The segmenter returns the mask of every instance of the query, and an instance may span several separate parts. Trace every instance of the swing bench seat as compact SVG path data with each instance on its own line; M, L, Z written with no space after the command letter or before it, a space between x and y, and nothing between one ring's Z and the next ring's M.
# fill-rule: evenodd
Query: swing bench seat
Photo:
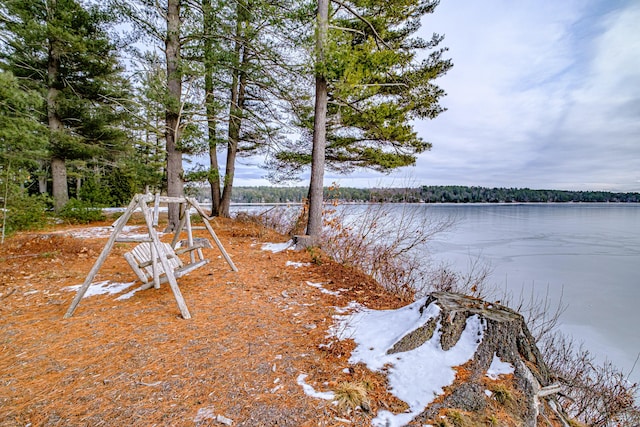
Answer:
M161 248L176 279L181 277L198 268L208 263L209 260L203 258L200 250L206 248L212 248L211 243L206 239L198 239L193 239L193 246L181 247L187 244L187 241L181 241L178 246L178 249L174 250L169 243L161 243ZM151 247L152 243L141 243L128 252L123 255L125 259L142 283L149 284L153 282L154 278L153 264ZM159 257L156 254L156 266L160 282L163 283L167 281L166 273ZM178 255L192 252L197 251L199 260L192 257L192 262L185 265Z

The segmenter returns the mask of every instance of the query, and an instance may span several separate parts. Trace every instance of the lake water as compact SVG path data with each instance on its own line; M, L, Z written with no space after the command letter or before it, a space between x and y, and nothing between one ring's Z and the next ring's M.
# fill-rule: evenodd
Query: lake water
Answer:
M435 218L453 215L457 220L456 225L447 232L436 236L429 249L436 259L449 262L459 271L467 271L472 260L478 259L492 268L491 282L518 295L522 292L545 296L547 292L552 301L562 300L569 305L561 317L560 329L580 341L600 360L609 360L626 373L631 370L640 350L640 204L527 204L482 205L468 204L464 205L432 205L420 207ZM640 383L640 365L636 367L629 379Z
M609 360L625 373L630 373L640 349L640 204L415 204L411 205L388 205L391 212L400 212L405 209L433 218L434 222L451 217L455 218L455 225L432 240L425 255L449 264L455 271L466 272L474 261L490 266L492 273L489 282L501 290L498 299L506 290L516 297L522 293L528 297L531 293L541 297L548 296L552 306L562 299L567 308L560 318L560 330L585 343L586 348L601 362ZM352 218L356 218L367 208L362 205L345 205ZM635 382L640 382L640 362L629 378ZM392 213L388 224L394 227L397 223ZM263 210L266 208L254 206L252 210ZM239 206L233 210L247 210Z

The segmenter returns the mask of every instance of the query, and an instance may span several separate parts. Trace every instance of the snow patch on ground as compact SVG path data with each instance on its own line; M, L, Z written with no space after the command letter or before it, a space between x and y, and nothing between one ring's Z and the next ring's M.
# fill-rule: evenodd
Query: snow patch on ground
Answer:
M216 416L215 411L213 407L206 407L204 408L200 408L197 413L195 419L194 417L194 422L199 423L206 420L210 420L215 419Z
M286 266L291 266L295 268L298 268L310 266L312 265L309 263L296 262L292 261L287 261L285 265Z
M388 411L379 411L377 416L372 422L372 426L385 426L392 427L405 425L422 412L438 395L442 394L445 387L453 383L455 376L454 367L464 364L472 358L482 338L485 326L478 315L467 318L465 329L456 345L447 351L442 350L440 343L440 324L438 324L432 338L420 347L403 353L387 354L388 350L407 334L439 315L440 309L435 303L420 312L427 299L423 298L412 304L396 310L372 310L361 307L351 314L334 316L336 323L329 332L339 339L353 339L357 345L349 360L349 364L365 363L370 370L381 371L386 364L390 392L409 405L409 411L401 414L394 414Z
M335 396L333 392L329 391L327 392L320 392L316 391L313 387L305 382L308 375L306 374L300 374L297 378L297 384L301 386L305 394L311 397L327 400L334 400Z
M108 281L96 282L91 284L85 293L83 297L84 298L97 295L112 294L116 294L121 292L127 289L132 286L136 282L120 283L116 282L112 282L107 280ZM64 287L63 290L68 291L73 291L77 292L81 288L82 284Z
M67 231L72 237L81 239L88 238L105 238L110 237L114 229L112 226L105 226L103 227L93 227L81 229ZM148 237L145 227L139 226L124 226L120 235L124 237L139 238L144 237ZM159 236L163 234L159 232Z
M289 241L282 243L263 243L261 247L261 250L266 251L270 251L274 253L281 252L292 247L293 246L293 242L294 241L290 240Z
M128 299L132 297L135 293L143 289L143 285L139 287L134 289L116 298L115 300L119 300L117 301Z
M310 286L318 289L323 293L336 296L340 296L340 292L336 291L332 291L328 290L323 287L323 283L315 283L307 281L306 280L306 284Z
M206 407L199 409L194 420L195 424L201 423L207 420L215 420L217 423L229 426L233 426L233 420L221 415L216 415L213 407Z
M493 380L497 380L500 375L505 375L512 374L515 370L514 366L507 362L504 362L494 353L491 365L487 371L486 376Z

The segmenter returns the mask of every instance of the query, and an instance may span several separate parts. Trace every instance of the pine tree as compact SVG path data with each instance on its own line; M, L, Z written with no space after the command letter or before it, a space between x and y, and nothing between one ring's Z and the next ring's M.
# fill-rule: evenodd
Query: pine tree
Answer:
M0 163L5 171L10 163L15 168L34 166L39 158L45 155L46 141L46 128L40 123L38 115L42 108L44 101L37 91L27 90L20 86L18 79L10 72L0 71Z
M134 151L136 155L131 158L127 159L128 166L135 171L136 185L139 192L157 192L166 191L166 183L164 179L166 171L165 128L164 129L165 111L164 105L166 81L166 72L160 58L152 52L143 57L142 65L143 69L137 73L138 77L138 83L136 91L136 110L132 117L131 126Z
M66 161L76 159L110 159L123 149L124 133L117 126L123 112L119 107L126 102L126 83L121 77L121 69L116 59L113 46L104 28L110 17L95 7L86 9L74 0L4 0L5 18L2 22L2 30L8 35L6 45L2 52L3 65L33 89L40 91L46 99L46 104L41 116L49 129L49 156L52 176L54 208L59 211L67 201L69 196Z
M232 195L237 158L264 152L280 142L284 137L282 130L285 112L289 108L286 101L292 94L291 60L285 56L288 48L293 45L289 35L291 19L289 10L294 9L290 1L239 0L232 2L204 0L202 36L203 44L192 47L196 51L201 48L202 54L196 53L192 56L200 56L204 66L206 118L208 128L211 166L208 176L212 189L212 212L224 216L229 216L229 208ZM216 150L226 145L226 160L223 177L218 163Z
M6 234L16 228L29 225L30 220L37 220L37 213L34 208L29 212L20 212L21 208L29 206L33 208L35 204L23 203L27 198L27 192L24 185L28 180L30 170L44 154L42 150L46 143L46 129L39 122L34 114L42 104L43 100L37 92L25 90L20 86L18 81L11 73L0 71L0 213L1 243Z
M138 40L146 42L148 51L162 51L165 71L164 93L162 101L164 107L163 130L165 140L166 160L165 176L167 195L177 197L184 195L183 154L192 152L194 145L192 131L196 128L192 122L194 105L188 102L184 87L191 89L191 81L185 86L185 80L192 80L188 62L183 59L183 52L189 39L185 28L192 24L194 9L198 9L198 4L176 0L165 0L156 2L119 0L114 0L114 6L118 13L133 25ZM174 230L179 224L179 205L171 203L169 207L169 220L166 230Z
M415 36L421 17L434 11L439 1L409 0L375 0L351 1L331 0L332 7L330 13L323 12L328 8L324 0L319 0L315 66L316 88L315 122L309 117L302 117L301 126L308 129L313 123L313 132L304 131L302 140L275 154L271 167L283 171L297 172L311 164L313 181L310 187L310 213L307 233L314 236L319 233L321 208L322 171L326 168L345 173L358 168L367 168L382 172L415 164L416 156L432 146L416 134L410 120L435 118L443 109L438 102L445 92L431 82L444 74L453 64L442 56L447 49L437 48L443 37L435 34L429 42ZM426 60L419 61L416 54L426 50L432 51ZM320 119L327 110L326 124ZM322 86L326 80L326 101Z
M212 216L219 216L221 205L220 171L217 153L218 143L218 132L216 124L221 107L215 96L217 74L221 60L221 45L220 38L216 32L219 25L218 16L223 7L218 0L202 0L202 59L204 79L204 97L206 128L206 134L210 165L207 175L207 180L211 188Z

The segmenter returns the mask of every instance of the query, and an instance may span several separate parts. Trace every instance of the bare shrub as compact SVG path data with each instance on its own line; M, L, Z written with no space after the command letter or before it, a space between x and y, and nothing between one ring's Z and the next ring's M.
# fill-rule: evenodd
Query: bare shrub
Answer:
M240 211L236 213L235 218L240 221L247 222L251 222L262 225L268 228L272 229L281 234L288 235L295 226L298 220L301 216L302 206L275 206L260 212Z
M634 401L639 391L638 384L628 382L628 377L609 362L597 364L593 355L581 345L576 344L574 340L561 333L556 332L547 334L542 343L547 365L555 375L560 383L564 385L564 392L559 396L559 400L565 412L575 419L588 425L597 427L630 426L640 426L640 406Z
M356 207L340 206L325 210L325 225L321 242L322 247L330 257L340 263L355 267L372 276L385 288L403 297L411 296L421 287L422 279L429 272L429 262L420 250L433 236L449 228L455 221L451 218L436 220L426 214L423 207L418 208L405 205L370 204Z
M567 305L563 301L563 291L557 301L553 301L549 294L549 286L547 285L546 292L544 296L535 293L532 286L530 295L526 295L523 288L517 298L505 291L502 298L502 304L507 306L519 313L523 316L532 335L538 344L546 336L556 331L562 313L567 309Z
M482 299L487 299L491 297L495 294L495 288L488 282L492 272L491 266L481 262L479 257L470 257L468 267L464 273L458 272L452 269L449 264L443 263L434 267L432 266L423 278L422 288L418 293L425 293L438 291L458 293L471 296Z

